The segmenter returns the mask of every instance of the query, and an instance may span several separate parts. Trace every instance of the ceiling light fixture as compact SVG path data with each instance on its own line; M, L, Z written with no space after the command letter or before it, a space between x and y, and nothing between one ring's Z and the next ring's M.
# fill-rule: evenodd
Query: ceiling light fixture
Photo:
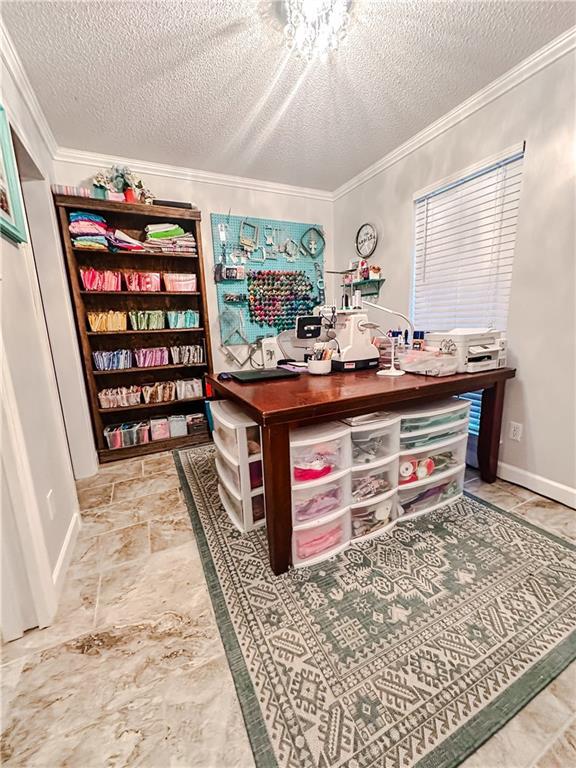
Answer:
M322 57L327 55L329 51L337 49L340 42L345 38L349 21L349 0L286 0L287 17L288 21L285 27L285 38L289 48L310 61L317 56Z

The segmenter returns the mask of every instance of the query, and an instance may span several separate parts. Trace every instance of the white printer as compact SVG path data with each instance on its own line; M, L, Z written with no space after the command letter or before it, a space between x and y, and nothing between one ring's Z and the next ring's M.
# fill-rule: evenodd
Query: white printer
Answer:
M506 338L503 332L485 328L458 328L443 332L431 332L425 334L425 349L430 350L455 353L458 361L457 373L467 372L472 373L496 369L506 366Z

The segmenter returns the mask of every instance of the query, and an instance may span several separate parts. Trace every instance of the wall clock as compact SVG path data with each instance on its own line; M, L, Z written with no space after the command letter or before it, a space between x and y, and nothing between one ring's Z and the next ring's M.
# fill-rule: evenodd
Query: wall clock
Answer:
M356 249L359 255L364 258L369 258L373 253L377 245L378 235L375 226L369 223L364 223L358 230L356 234Z

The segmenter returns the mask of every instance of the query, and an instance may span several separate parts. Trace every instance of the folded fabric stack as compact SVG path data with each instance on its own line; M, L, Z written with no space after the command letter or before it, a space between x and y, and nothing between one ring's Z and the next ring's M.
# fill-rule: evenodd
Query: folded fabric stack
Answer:
M120 230L108 229L107 236L110 250L114 252L121 251L139 251L144 250L144 246L140 241L136 240Z
M100 215L84 212L71 212L70 217L69 231L72 237L74 247L79 248L97 250L107 250L107 227L106 220Z
M167 253L196 255L196 242L192 233L187 233L178 225L167 223L155 224L146 226L146 246L151 250L157 250Z
M87 313L89 325L92 332L97 332L124 331L127 327L127 317L126 312L122 311L108 310L110 311L99 311Z
M168 365L169 361L168 356L168 348L164 347L157 347L153 348L147 348L135 349L134 352L137 367L152 367L164 365Z
M128 349L119 349L112 351L96 351L92 353L94 363L96 370L117 370L132 367L132 351Z
M133 330L153 330L161 329L165 328L164 310L131 310L129 314L131 326Z
M168 327L177 329L180 328L195 328L199 327L199 315L198 311L187 309L188 310L170 311L167 312Z
M88 267L80 270L81 279L86 291L101 291L114 292L121 291L121 274L119 271L107 270L98 270Z
M129 291L148 292L161 291L161 276L159 272L140 272L134 271L124 273L126 284Z
M83 249L119 251L139 251L144 250L144 245L122 231L117 229L109 228L104 217L89 212L78 211L70 213L69 230L72 236L74 247Z

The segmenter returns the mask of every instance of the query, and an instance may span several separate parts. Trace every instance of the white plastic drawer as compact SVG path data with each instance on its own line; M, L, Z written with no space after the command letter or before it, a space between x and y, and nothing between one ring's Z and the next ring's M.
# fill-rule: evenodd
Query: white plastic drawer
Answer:
M347 470L327 479L316 482L292 486L292 511L293 521L295 525L308 522L333 513L348 506L350 501L350 476Z
M465 463L467 439L467 435L463 435L437 444L433 447L425 447L410 451L401 453L399 461L399 486L412 485L416 483L449 471Z
M241 485L239 468L229 463L216 447L216 458L215 460L217 472L219 478L224 485L228 487L231 492L241 496Z
M385 460L358 468L351 469L351 485L353 504L357 504L390 491L397 486L398 468L398 456L397 455Z
M374 535L385 527L389 525L393 518L397 501L397 495L395 489L386 494L359 505L355 505L350 508L351 520L351 534L353 539L369 537Z
M350 461L350 429L340 422L331 422L295 430L291 434L291 453L292 477L294 482L299 483L315 481L349 467Z
M387 423L383 422L366 425L351 427L351 436L352 458L353 464L357 466L378 461L389 457L398 453L399 447L400 418Z
M403 412L401 420L401 432L404 436L407 432L425 431L438 428L467 420L470 405L470 401L454 399L449 401L438 403L429 408L415 408Z
M337 553L346 547L350 541L350 517L349 510L345 509L340 513L332 517L329 521L302 528L294 529L292 537L292 553L293 565L297 567L319 562Z
M240 436L247 441L247 451L249 456L260 453L261 449L260 430L257 424L251 420L232 404L226 401L216 401L209 403L213 420L214 433L219 440L222 448L236 461L240 460L239 442Z
M469 423L467 418L462 421L455 422L450 425L444 425L426 430L417 431L400 434L400 451L412 450L429 446L433 446L460 435L467 435Z
M442 506L461 495L463 490L465 466L462 467L443 477L433 478L419 486L412 485L398 490L398 515L400 519L407 515L427 512Z
M223 506L231 520L240 530L244 531L244 520L243 509L241 500L232 495L222 483L218 483L218 493Z

